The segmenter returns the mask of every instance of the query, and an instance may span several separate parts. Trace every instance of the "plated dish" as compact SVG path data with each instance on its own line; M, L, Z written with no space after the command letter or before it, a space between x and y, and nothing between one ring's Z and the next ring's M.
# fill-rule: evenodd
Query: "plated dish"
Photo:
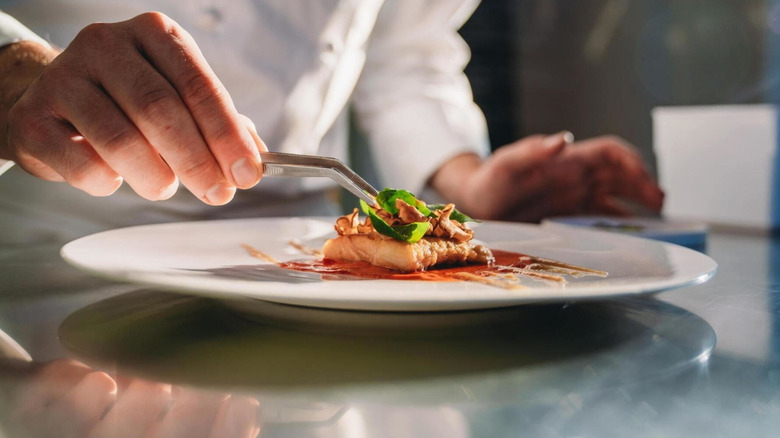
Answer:
M323 247L323 257L334 260L352 262L362 262L396 271L413 272L444 265L491 264L495 261L492 252L484 246L473 242L474 233L466 224L476 221L455 209L454 204L440 205L428 205L406 190L384 189L375 198L375 204L371 207L361 200L361 208L366 217L361 223L357 207L349 214L338 218L334 228L338 235L326 241Z
M315 307L385 311L442 311L502 307L530 303L570 301L652 293L705 281L714 274L717 264L706 255L671 244L596 231L499 222L484 222L471 226L480 243L491 249L526 254L610 273L608 277L567 277L564 283L527 278L522 281L523 289L506 289L469 281L455 282L403 281L379 279L330 280L327 274L282 269L275 263L258 259L246 247L254 248L278 262L310 261L314 256L305 253L305 248L321 248L326 241L336 236L333 226L337 218L267 218L160 224L113 230L81 238L62 247L62 256L71 264L93 274L116 280L131 282L224 299L259 299L274 302Z
M514 252L492 249L474 240L474 232L467 224L479 222L460 212L451 204L428 205L407 191L395 189L383 189L374 199L372 207L361 200L361 208L366 217L361 221L357 207L351 213L338 218L334 226L337 236L326 240L321 249L307 248L296 242L291 242L292 246L313 257L307 260L280 261L249 245L243 245L252 256L283 269L320 274L329 281L362 279L409 280L437 282L469 281L507 289L524 289L523 280L527 278L566 284L566 276L576 277L591 276L607 277L607 272Z

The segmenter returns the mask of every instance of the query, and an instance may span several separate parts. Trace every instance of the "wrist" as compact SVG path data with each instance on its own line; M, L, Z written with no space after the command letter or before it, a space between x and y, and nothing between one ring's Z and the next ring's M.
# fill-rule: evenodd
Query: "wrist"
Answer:
M56 50L36 42L28 41L23 41L0 47L0 105L6 109L11 107L24 92L33 80L39 76L44 69L58 54Z
M58 51L37 42L29 41L23 41L0 47L0 151L6 150L7 126L7 119L9 111L24 93L32 82L38 77L54 58L58 55Z

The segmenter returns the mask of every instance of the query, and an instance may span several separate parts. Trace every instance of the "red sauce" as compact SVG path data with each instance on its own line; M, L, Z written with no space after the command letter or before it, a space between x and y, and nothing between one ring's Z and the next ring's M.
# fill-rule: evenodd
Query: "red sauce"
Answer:
M500 273L502 268L510 267L523 268L527 265L528 256L519 253L497 250L491 250L495 258L495 263L490 265L479 264L433 268L425 271L403 272L373 265L366 262L346 262L328 259L305 261L293 261L278 264L282 268L299 271L318 273L328 277L355 277L373 279L412 280L435 281L439 282L446 281L465 281L455 277L456 274L467 273L475 274L480 273Z

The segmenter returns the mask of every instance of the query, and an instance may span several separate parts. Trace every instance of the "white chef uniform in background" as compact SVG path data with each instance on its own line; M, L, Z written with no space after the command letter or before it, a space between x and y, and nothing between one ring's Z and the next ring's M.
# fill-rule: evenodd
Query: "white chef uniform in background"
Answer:
M331 156L346 159L348 136L347 105L352 102L360 126L366 131L382 185L405 188L420 194L428 177L446 160L462 152L489 153L484 117L473 102L470 87L462 70L470 53L456 32L476 6L477 1L431 0L233 0L226 1L122 0L0 0L0 9L7 13L0 21L0 44L36 37L8 16L12 16L54 46L65 47L88 23L121 21L150 10L163 11L190 32L232 97L239 112L251 117L270 150ZM234 202L219 208L203 205L183 189L170 201L152 203L134 195L126 185L111 197L93 199L66 185L39 181L16 168L0 177L0 224L20 227L55 219L77 228L76 235L104 228L140 223L228 216L240 216L332 213L314 202L332 182L325 179L296 180L265 178L255 189L238 193ZM0 236L0 242L23 237Z

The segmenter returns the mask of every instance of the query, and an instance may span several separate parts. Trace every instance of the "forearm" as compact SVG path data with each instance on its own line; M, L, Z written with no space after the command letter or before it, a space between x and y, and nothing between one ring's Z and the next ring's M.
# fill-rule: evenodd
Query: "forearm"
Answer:
M7 137L8 115L10 110L13 106L24 93L27 88L41 73L44 69L58 54L56 50L33 41L23 41L0 47L0 151L7 150ZM0 159L9 157L0 156Z

